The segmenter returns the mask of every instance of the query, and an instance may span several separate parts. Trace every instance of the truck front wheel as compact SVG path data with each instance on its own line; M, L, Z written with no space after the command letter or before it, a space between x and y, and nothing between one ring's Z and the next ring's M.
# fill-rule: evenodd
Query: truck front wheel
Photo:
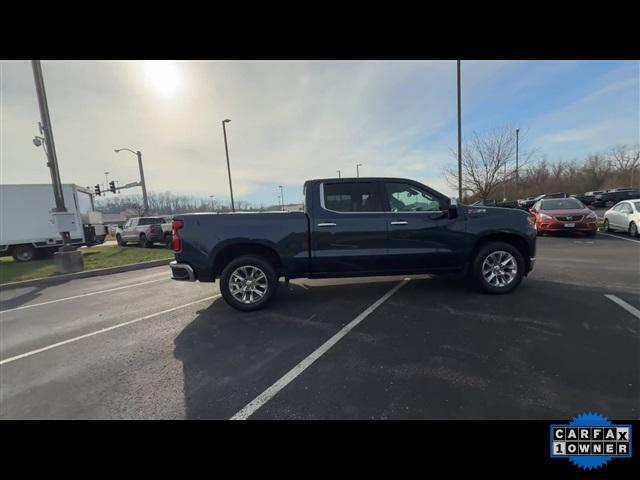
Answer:
M507 293L515 289L519 284L524 276L525 264L523 256L517 248L510 244L502 242L492 242L481 247L477 253L472 265L472 276L483 292L497 294Z
M223 297L230 306L242 311L253 311L258 310L266 306L276 292L278 285L278 277L273 264L263 257L251 255L243 255L232 260L224 269L220 277L220 290Z
M28 244L18 245L13 247L12 251L12 255L15 260L21 262L25 262L33 260L37 255L37 250L33 246Z

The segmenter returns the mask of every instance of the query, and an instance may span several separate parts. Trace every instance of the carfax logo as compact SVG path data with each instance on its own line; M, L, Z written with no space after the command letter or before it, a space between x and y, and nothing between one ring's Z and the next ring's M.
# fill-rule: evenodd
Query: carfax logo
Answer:
M596 413L585 413L575 417L567 424L555 424L550 426L551 444L551 458L567 458L578 467L585 469L593 469L600 468L613 458L632 458L632 445L631 441L632 425L614 425L605 417Z

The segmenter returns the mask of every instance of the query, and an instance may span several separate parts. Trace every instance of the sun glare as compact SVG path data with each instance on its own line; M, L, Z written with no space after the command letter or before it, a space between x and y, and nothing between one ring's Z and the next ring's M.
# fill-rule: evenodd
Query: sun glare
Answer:
M151 85L159 92L163 94L170 94L174 92L178 86L179 80L178 70L175 62L162 60L160 61L153 60L155 61L146 61L144 66L147 77Z

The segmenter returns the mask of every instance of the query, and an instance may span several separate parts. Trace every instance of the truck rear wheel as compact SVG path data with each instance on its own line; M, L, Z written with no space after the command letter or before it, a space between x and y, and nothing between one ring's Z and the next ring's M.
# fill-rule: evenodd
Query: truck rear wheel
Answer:
M30 261L36 258L38 252L33 246L28 244L18 245L12 248L12 255L15 260L21 262L25 262Z
M516 288L519 284L524 276L525 264L524 259L521 253L517 248L510 244L502 242L493 242L485 245L480 248L473 262L471 273L481 290L487 293L498 294L508 293Z
M224 269L220 278L220 290L223 297L230 306L242 311L253 311L258 310L266 306L276 292L278 285L278 277L275 269L271 262L261 256L249 255L243 255L232 260Z

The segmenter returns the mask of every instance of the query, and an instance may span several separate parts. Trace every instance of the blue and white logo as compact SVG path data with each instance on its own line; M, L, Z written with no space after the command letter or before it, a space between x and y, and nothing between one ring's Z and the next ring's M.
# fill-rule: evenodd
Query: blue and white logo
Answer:
M567 458L578 467L585 469L593 469L600 468L613 458L632 458L632 445L631 441L632 425L614 425L605 417L596 413L584 413L575 417L567 424L556 424L550 426L551 458Z

